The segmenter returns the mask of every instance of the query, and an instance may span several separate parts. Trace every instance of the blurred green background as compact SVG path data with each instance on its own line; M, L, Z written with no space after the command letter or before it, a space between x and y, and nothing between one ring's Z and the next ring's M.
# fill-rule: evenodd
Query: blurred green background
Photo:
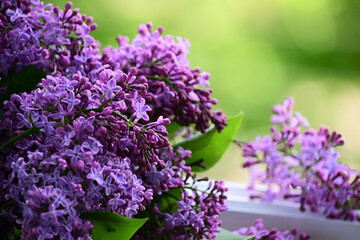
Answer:
M222 108L227 115L233 115L243 110L246 116L238 136L240 140L251 140L257 135L267 134L270 124L271 106L279 103L285 98L292 95L295 99L295 110L305 115L314 128L324 125L342 133L347 143L341 150L341 161L360 171L360 43L360 1L349 0L193 0L170 1L162 0L100 1L76 0L74 6L93 18L99 27L92 35L101 42L102 47L109 45L116 46L115 38L118 34L129 36L131 40L137 33L137 25L152 21L155 27L164 25L165 33L188 38L192 44L189 57L192 67L200 66L203 70L211 73L211 86L214 90L213 96L219 100L218 108ZM232 181L245 181L247 172L241 169L241 152L236 146L232 146L221 161L207 173L213 178L221 178ZM44 1L53 3L62 7L68 1Z

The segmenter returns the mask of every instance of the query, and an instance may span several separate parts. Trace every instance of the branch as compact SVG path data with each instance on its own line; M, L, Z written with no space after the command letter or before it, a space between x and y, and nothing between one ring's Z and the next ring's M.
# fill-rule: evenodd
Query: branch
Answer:
M16 142L34 133L39 132L40 128L33 127L16 136L12 138L4 144L0 146L0 152L1 152L7 148L11 146Z

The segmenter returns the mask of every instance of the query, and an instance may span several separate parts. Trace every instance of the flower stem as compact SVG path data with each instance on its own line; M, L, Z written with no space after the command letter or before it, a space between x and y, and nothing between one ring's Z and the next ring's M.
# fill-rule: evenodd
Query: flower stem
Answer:
M127 119L126 117L119 113L115 111L112 111L112 114L122 119L128 123L126 124L130 127L133 127L135 125L132 121L131 119Z
M33 127L16 136L12 138L4 144L0 146L0 152L1 152L7 148L11 146L16 142L34 133L39 132L40 128Z
M172 86L174 85L172 81L161 76L144 76L148 79L151 80L162 81L171 86Z

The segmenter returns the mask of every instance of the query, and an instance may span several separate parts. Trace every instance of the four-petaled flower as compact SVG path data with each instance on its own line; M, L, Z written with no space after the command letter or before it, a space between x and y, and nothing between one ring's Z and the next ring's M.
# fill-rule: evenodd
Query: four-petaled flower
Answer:
M68 98L64 98L61 100L65 103L67 103L67 111L72 111L72 110L76 105L80 104L81 101L79 99L75 98L74 92L71 91L68 96Z
M50 204L48 212L41 213L41 217L44 219L51 221L53 224L57 224L58 222L58 218L63 216L66 213L65 210L62 209L58 210L55 206L55 204Z
M146 121L149 121L149 117L146 112L149 111L151 111L151 108L147 105L145 105L145 99L142 98L134 100L133 105L135 111L133 115L134 115L136 120L142 119Z

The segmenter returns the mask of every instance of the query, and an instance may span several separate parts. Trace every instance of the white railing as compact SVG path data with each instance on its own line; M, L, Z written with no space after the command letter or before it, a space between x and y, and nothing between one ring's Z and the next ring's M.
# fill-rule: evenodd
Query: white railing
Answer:
M267 229L276 228L280 230L293 229L291 228L297 227L301 232L305 232L310 235L312 240L355 240L360 239L360 222L352 222L348 221L327 219L319 213L303 212L299 211L299 204L290 201L282 200L276 200L272 203L262 202L258 200L249 200L249 194L244 184L227 182L227 186L229 190L227 194L228 198L227 203L229 207L228 211L223 213L220 218L222 219L224 228L230 230L235 230L241 227L247 227L253 225L257 218L262 218Z

